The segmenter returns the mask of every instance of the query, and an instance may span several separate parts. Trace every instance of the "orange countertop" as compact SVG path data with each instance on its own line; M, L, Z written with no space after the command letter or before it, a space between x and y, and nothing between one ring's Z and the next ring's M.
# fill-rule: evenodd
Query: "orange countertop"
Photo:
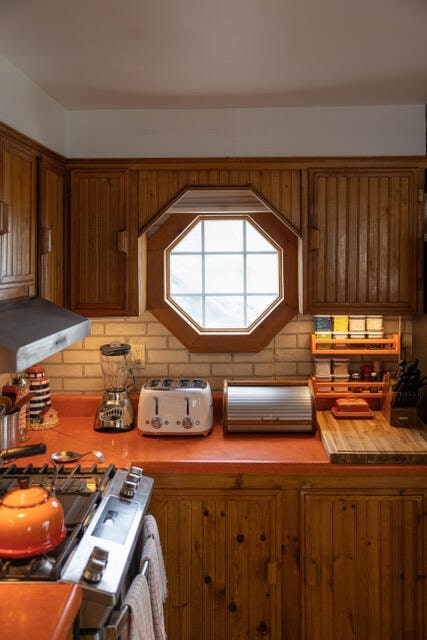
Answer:
M104 454L106 463L112 463L121 468L128 468L132 463L143 467L146 473L203 473L294 474L365 474L369 471L370 475L379 474L392 475L403 474L427 474L427 465L379 464L334 464L330 462L318 434L224 434L222 426L222 399L219 395L214 397L214 428L208 436L142 436L136 427L129 432L117 433L107 433L95 432L93 428L94 418L101 396L81 396L61 394L52 396L52 406L59 412L59 424L51 429L30 431L30 439L26 444L45 442L47 446L46 454L18 460L19 465L30 461L36 465L44 463L53 452L66 449L81 452L98 449ZM86 457L81 462L85 466L97 461L95 457ZM133 397L133 403L137 407L137 398Z
M38 640L64 640L68 638L81 604L82 596L81 588L75 584L42 583L22 582L0 583L0 610L1 638L17 640L27 640L31 638Z

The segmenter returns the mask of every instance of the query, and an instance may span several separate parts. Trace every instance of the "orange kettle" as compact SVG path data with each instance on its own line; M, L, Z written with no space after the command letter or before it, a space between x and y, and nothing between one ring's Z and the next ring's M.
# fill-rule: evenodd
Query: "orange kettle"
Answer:
M31 557L45 553L56 547L64 538L66 534L66 528L64 522L64 514L62 506L56 497L51 496L42 488L38 486L28 486L28 480L21 480L18 487L14 488L7 493L0 502L0 557L17 559Z

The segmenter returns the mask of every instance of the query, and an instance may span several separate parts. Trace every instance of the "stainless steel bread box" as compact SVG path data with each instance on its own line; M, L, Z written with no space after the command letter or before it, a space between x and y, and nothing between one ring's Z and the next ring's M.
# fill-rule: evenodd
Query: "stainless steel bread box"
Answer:
M279 381L275 382L257 381L232 381L224 380L223 397L223 427L225 433L244 433L285 432L314 433L316 429L316 420L313 396L308 381Z

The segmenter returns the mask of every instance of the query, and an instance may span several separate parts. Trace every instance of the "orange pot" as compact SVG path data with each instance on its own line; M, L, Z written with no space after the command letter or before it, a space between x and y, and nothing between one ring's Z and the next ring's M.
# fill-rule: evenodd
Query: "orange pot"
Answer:
M46 553L58 545L64 538L66 534L66 528L64 524L64 514L62 506L56 498L49 496L47 492L40 487L27 487L22 483L20 487L15 488L8 492L0 503L0 557L7 558L25 558Z

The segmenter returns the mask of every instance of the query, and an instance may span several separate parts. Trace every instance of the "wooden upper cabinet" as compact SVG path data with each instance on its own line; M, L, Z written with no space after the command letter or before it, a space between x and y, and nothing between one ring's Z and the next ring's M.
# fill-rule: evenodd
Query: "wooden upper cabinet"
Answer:
M80 170L76 169L71 172L71 308L75 311L87 316L138 315L138 225L136 216L131 216L128 195L128 170Z
M39 161L38 169L39 191L39 292L41 296L59 305L68 306L65 284L66 280L67 252L66 240L68 236L65 211L66 177L65 163L42 157Z
M310 312L379 312L393 314L415 313L422 310L423 202L424 171L416 168L364 169L329 169L309 170L309 191L307 224L305 230L305 311Z
M37 228L37 205L36 194L37 166L36 155L27 148L5 138L0 138L0 299L5 300L19 297L35 295L37 280L37 240L36 236Z

